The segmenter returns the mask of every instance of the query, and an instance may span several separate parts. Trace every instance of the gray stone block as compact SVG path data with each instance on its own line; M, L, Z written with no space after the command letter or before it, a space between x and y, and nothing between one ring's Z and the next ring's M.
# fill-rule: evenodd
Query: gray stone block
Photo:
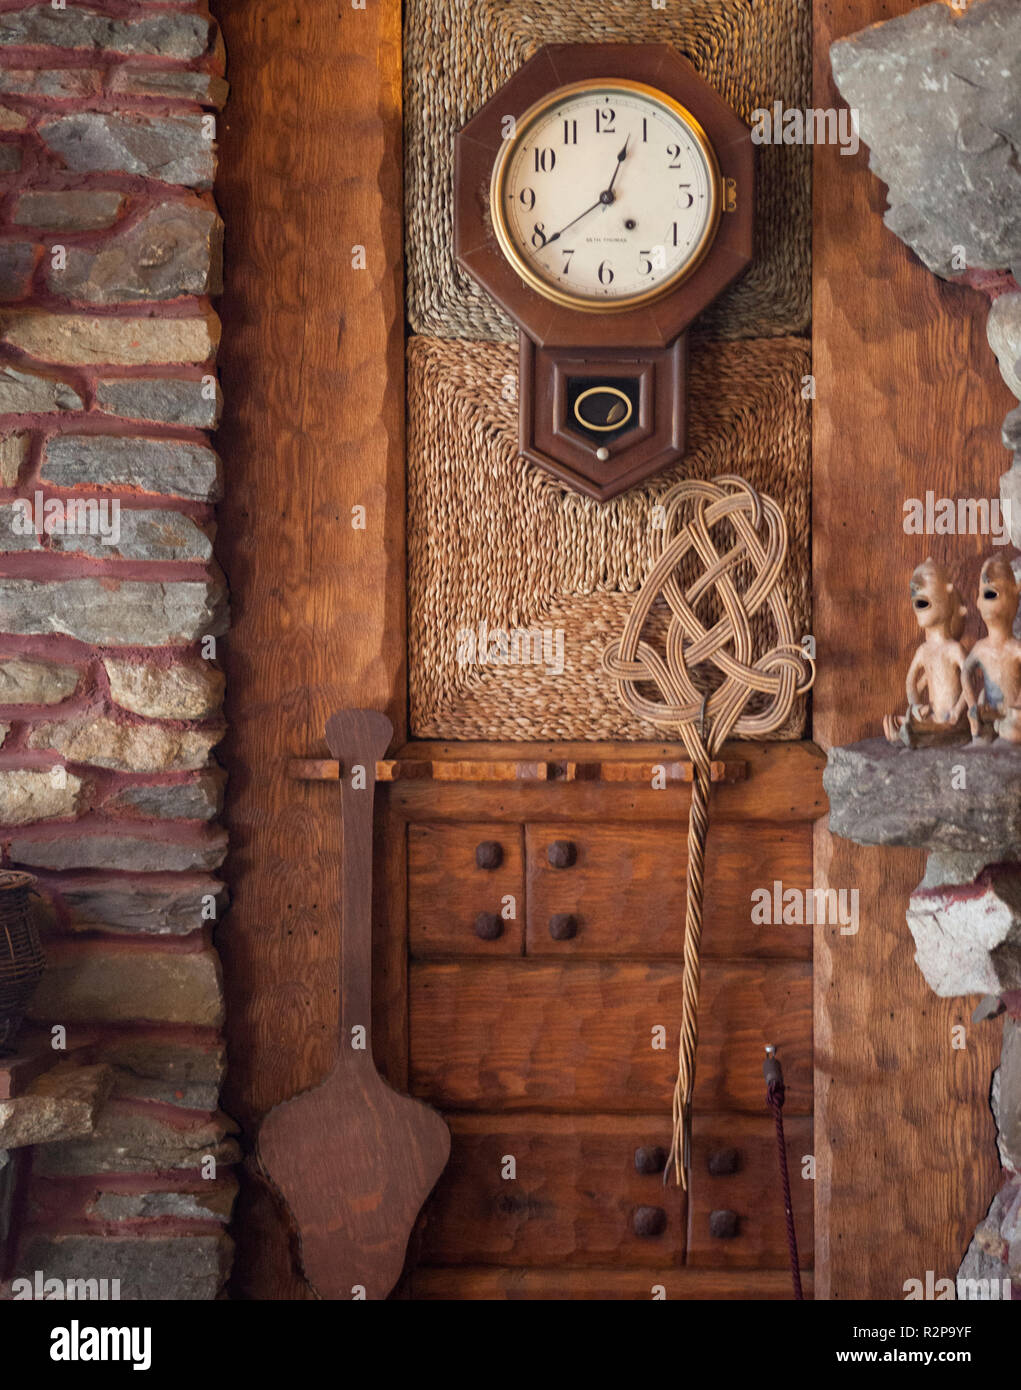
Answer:
M202 445L170 440L112 436L63 434L53 437L47 443L42 469L42 480L63 488L85 486L134 488L146 493L177 496L196 501L216 501L221 493L220 461L212 449ZM0 373L0 404L2 400L3 377Z
M916 944L916 961L930 987L942 998L974 994L994 994L1021 987L1021 868L985 872L974 885L916 889L909 902L907 920Z
M227 628L226 593L220 579L205 581L152 582L84 579L44 582L0 577L0 631L26 635L57 633L98 645L123 646L187 645L208 634L221 635Z
M1021 858L1021 747L952 745L910 750L878 738L830 750L823 780L830 803L830 830L835 833L863 845L901 845L982 856L987 864ZM966 785L960 786L962 768Z
M202 117L198 115L166 116L117 115L92 112L82 112L43 119L39 125L39 133L44 142L72 171L81 173L93 171L120 172L156 179L167 183L207 189L212 186L215 169L214 143L206 133Z

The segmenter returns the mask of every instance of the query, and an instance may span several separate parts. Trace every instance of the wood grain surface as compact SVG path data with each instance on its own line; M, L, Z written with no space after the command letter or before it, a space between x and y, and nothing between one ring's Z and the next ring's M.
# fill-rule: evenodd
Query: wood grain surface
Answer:
M662 1107L668 1116L676 1071L682 971L681 962L569 961L524 960L412 963L409 974L411 1091L445 1110L489 1108L650 1112ZM722 962L708 959L703 964L695 1109L763 1111L761 1066L765 1044L777 1044L785 1071L788 1113L811 1112L811 965L803 962ZM653 1028L665 1029L666 1048L655 1050Z
M736 1271L670 1268L629 1269L614 1267L595 1269L544 1268L419 1268L411 1276L412 1296L417 1300L442 1301L651 1301L658 1298L681 1301L792 1300L790 1275L781 1271L759 1270ZM802 1275L806 1298L812 1298L812 1274Z
M879 733L883 713L902 707L905 669L918 638L906 591L911 570L929 554L949 567L964 595L972 596L988 537L906 537L902 525L904 500L934 488L937 497L996 497L998 476L1010 461L999 441L1000 420L1012 404L985 339L986 300L973 291L939 282L882 223L887 191L867 169L868 150L848 158L834 145L814 148L813 361L818 394L813 406L813 592L819 671L814 692L814 736L824 748ZM822 928L816 942L817 1296L838 1299L901 1299L906 1278L952 1274L996 1187L994 1132L987 1097L998 1044L998 1024L969 1025L970 1001L936 999L913 962L914 946L903 913L925 866L921 852L857 847L829 836L823 824L817 840L816 882L859 890L862 926L855 938ZM841 107L827 58L830 42L912 7L908 0L815 0L815 108ZM967 1047L953 1050L951 1029L965 1024Z
M217 935L225 966L230 1070L223 1104L251 1133L267 1108L322 1079L332 1064L335 1046L340 824L334 790L287 779L288 758L325 755L324 726L333 709L358 705L387 710L402 739L404 680L400 4L378 0L367 8L325 7L313 0L219 0L216 6L228 53L232 95L221 123L218 198L228 230L222 368L225 408L219 442L226 463L226 499L220 511L218 551L233 593L233 626L226 641L228 738L231 913ZM244 1296L302 1297L302 1284L276 1254L279 1242L238 1260L236 1291ZM245 1191L236 1225L263 1229L273 1213L252 1214ZM365 270L351 266L354 247L365 247ZM353 528L354 507L365 507L365 529Z
M683 954L686 887L687 833L685 824L669 826L566 824L526 826L526 948L528 956L650 958ZM722 822L711 826L707 849L703 954L721 957L772 957L812 959L812 928L781 924L753 925L751 891L764 887L770 892L770 916L774 882L804 890L812 885L812 828L806 824L783 826ZM545 846L560 837L576 845L576 862L565 870L550 866ZM573 914L578 925L575 937L554 941L548 924L555 914Z

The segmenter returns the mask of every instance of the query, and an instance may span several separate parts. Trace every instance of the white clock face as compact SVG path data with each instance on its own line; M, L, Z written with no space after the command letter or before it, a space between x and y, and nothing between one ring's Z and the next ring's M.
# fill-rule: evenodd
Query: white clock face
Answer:
M552 300L585 309L625 308L659 296L691 272L710 244L720 217L719 174L711 147L696 120L672 99L638 83L599 80L567 86L525 114L494 167L491 202L494 227L504 253L527 282Z

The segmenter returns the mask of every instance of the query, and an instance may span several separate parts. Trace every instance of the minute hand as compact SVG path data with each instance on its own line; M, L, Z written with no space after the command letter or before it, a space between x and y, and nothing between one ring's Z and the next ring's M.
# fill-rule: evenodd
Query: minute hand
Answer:
M558 231L551 235L544 244L548 245L561 237L563 233L597 208L602 205L602 197L597 202L585 210Z

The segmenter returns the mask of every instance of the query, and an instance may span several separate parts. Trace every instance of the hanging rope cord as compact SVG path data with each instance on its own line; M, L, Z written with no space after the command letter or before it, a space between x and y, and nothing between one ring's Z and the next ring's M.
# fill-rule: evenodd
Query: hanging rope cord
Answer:
M814 663L795 642L791 618L779 586L787 550L786 523L778 506L735 475L713 481L683 480L665 495L662 550L643 584L619 639L604 650L602 668L617 680L620 698L636 716L653 724L679 732L694 767L688 830L687 884L681 1017L677 1076L673 1097L673 1136L664 1179L672 1166L677 1183L686 1190L691 1150L691 1114L697 1046L705 862L712 760L732 733L752 738L772 733L788 719L796 697L808 691L814 680ZM663 598L671 612L663 656L640 636L656 599ZM752 618L766 606L778 640L772 648L755 658ZM689 672L708 663L722 677L709 694L701 694ZM723 614L707 629L696 615L696 604L717 597ZM685 591L678 568L691 552L701 561L702 571ZM731 542L721 553L713 539L714 529L723 526L730 532ZM767 697L759 711L743 713L755 693ZM752 571L746 589L738 588L738 567ZM660 698L652 700L639 691L639 684L655 686Z
M804 1301L801 1279L799 1258L783 1123L782 1110L785 1098L785 1089L781 1067L775 1056L775 1048L767 1046L763 1072L766 1083L766 1101L775 1121L779 1165L783 1195L789 1258L795 1300Z

